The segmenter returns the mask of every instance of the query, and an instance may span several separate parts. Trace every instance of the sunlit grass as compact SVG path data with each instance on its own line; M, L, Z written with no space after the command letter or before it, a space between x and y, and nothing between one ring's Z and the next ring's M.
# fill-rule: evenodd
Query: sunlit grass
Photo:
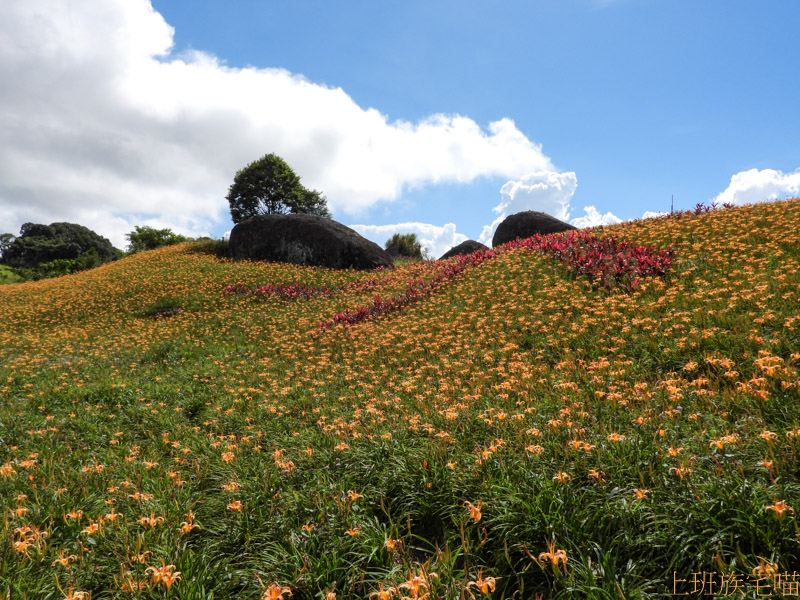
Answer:
M18 275L10 268L0 264L0 285L4 284L13 283L18 283L23 281L23 278Z
M798 453L800 449L800 200L621 224L595 233L675 252L669 278L645 278L634 290L604 289L543 255L519 247L463 271L398 309L351 326L317 327L333 315L405 292L410 281L432 281L443 267L435 261L416 262L381 272L336 271L277 264L231 262L185 245L144 252L76 276L0 287L0 597L23 598L289 598L393 598L512 598L659 598L692 590L692 573L738 574L743 583L777 586L800 565ZM222 293L230 285L287 289L297 284L334 293L293 297Z

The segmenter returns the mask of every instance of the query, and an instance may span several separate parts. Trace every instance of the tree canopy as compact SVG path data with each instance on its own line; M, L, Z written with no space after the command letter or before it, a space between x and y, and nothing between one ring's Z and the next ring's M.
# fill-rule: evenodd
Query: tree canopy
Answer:
M319 191L306 189L300 182L300 178L283 159L274 154L268 154L237 172L227 195L233 222L238 223L246 219L262 214L273 214L306 213L331 218L326 199Z
M108 239L81 225L61 222L48 225L31 223L22 224L19 236L15 237L5 233L0 247L2 254L0 261L7 266L24 269L29 269L58 260L70 261L80 259L83 255L91 254L92 263L109 261L117 258L118 252Z
M161 229L157 229L147 226L135 226L135 230L125 235L129 242L128 249L128 253L133 253L188 241L189 238L175 233L170 228Z
M417 240L416 234L412 233L404 234L395 233L386 243L385 248L388 253L395 257L404 257L418 259L423 259L421 243Z

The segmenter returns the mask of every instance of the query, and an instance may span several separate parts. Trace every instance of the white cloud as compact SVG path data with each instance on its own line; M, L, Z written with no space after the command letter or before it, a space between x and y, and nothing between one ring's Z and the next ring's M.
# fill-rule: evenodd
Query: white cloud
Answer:
M500 215L490 225L485 225L478 239L481 243L489 245L497 227L508 215L530 210L543 212L563 221L567 222L570 216L572 198L577 187L577 175L573 172L538 171L527 174L520 179L508 181L500 190L501 202L492 210ZM585 215L569 221L574 226L580 228L619 223L623 221L611 212L602 214L592 205L584 207Z
M527 172L552 170L551 160L508 119L496 120L485 128L461 115L433 115L416 123L393 121L373 108L361 108L340 88L325 87L282 69L232 68L205 52L171 55L174 31L146 0L90 0L62 3L45 0L25 0L5 4L0 22L0 81L14 83L0 87L0 130L5 138L0 151L0 217L7 230L28 221L43 222L62 220L84 223L124 247L124 235L135 223L171 228L189 234L204 234L227 218L228 207L224 197L236 171L267 152L277 153L296 169L306 185L324 192L335 215L358 215L375 204L397 198L404 188L447 182L469 182L481 176L520 177Z
M656 218L664 216L670 213L655 211L645 211L645 212L641 218L643 219Z
M518 180L512 180L503 185L500 191L502 201L492 210L500 215L489 225L484 226L478 241L490 246L494 232L499 224L509 215L528 210L533 210L546 213L559 219L565 221L569 218L570 202L577 186L577 175L573 172L560 173L549 170L528 173Z
M397 233L403 234L414 233L423 248L426 248L431 258L437 259L451 248L468 239L466 235L456 232L456 224L450 223L440 226L416 222L381 225L365 225L357 224L348 226L366 238L376 243L383 248L387 240Z
M609 225L623 222L622 220L610 212L602 214L597 210L595 206L590 205L583 208L586 214L586 216L575 218L570 221L570 224L580 229L582 228L595 227L603 225Z
M734 174L728 187L713 200L718 204L727 203L738 205L770 201L785 197L795 197L800 196L800 170L790 174L786 174L778 170L768 169L759 170L752 169Z

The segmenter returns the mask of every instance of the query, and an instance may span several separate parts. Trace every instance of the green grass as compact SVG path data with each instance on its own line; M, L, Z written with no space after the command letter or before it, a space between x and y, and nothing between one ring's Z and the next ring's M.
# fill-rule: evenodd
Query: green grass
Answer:
M0 265L0 285L5 284L22 282L23 278L18 275L10 268L4 265Z

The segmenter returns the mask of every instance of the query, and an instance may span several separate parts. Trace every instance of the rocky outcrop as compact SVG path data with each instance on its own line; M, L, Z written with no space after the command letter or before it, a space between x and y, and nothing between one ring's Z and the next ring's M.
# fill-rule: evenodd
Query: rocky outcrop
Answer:
M392 261L385 251L353 230L333 220L309 214L270 214L257 216L238 223L231 232L229 245L232 257L240 259L262 260L341 269L353 268L362 270L392 266Z
M439 260L443 260L455 256L462 254L470 254L479 251L490 249L482 243L472 240L467 240L448 250L444 255L441 256Z
M576 229L577 228L545 213L534 211L525 211L508 216L497 228L492 239L492 246L496 247L515 239L525 239L536 234L546 235L547 234Z

